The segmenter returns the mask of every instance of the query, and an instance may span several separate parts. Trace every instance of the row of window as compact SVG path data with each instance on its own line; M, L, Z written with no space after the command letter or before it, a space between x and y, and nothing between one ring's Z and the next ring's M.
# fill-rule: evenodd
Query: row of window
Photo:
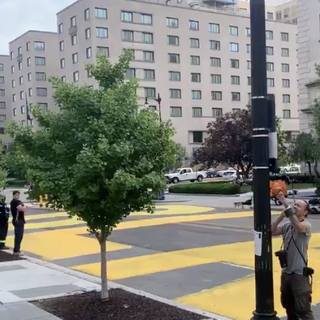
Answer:
M180 89L169 89L169 98L172 99L181 99L182 97L182 90ZM146 87L144 89L144 96L148 98L153 99L156 97L156 88ZM222 101L223 99L223 92L221 91L211 91L211 100ZM191 99L196 100L201 100L202 98L202 91L200 90L191 90ZM231 101L241 101L241 93L239 92L231 92ZM282 97L282 102L285 103L290 103L290 95L288 94L283 94ZM249 99L251 99L251 94L249 94Z
M35 41L34 40L33 45L34 50L44 51L45 49L45 42L41 41ZM30 51L31 49L31 44L32 43L28 42L26 44L26 51ZM18 56L21 55L22 55L22 46L18 47ZM10 54L11 60L13 60L15 56L15 55L14 51L11 51Z
M171 106L170 109L170 116L173 117L181 117L183 116L182 111L182 107L178 106ZM203 115L203 108L201 107L192 107L192 117L204 117L202 116L208 117L208 115ZM212 110L211 117L215 118L220 117L223 115L223 109L221 108L212 108ZM282 111L282 118L286 119L291 118L291 110L287 109ZM233 108L232 111L233 113L240 111L240 108Z
M34 60L35 65L40 66L45 66L46 64L46 58L44 57L35 57ZM28 56L27 61L27 67L30 67L32 65L30 56L29 58ZM23 69L23 62L21 61L19 62L18 63L18 69L21 70ZM15 67L13 64L11 67L11 74L14 74L15 72Z
M133 23L138 23L146 25L153 25L153 18L152 14L138 13L127 11L121 11L121 15L120 18L122 22ZM95 8L95 18L102 19L108 19L108 12L106 8ZM179 18L167 17L166 22L167 27L174 28L179 28ZM208 31L214 33L220 33L220 24L214 23L208 23ZM198 31L200 30L200 25L199 21L195 20L189 20L189 30ZM229 34L235 36L239 36L239 27L231 25L229 25ZM70 28L77 26L77 16L70 17ZM281 41L289 41L289 33L281 32ZM91 16L89 8L84 11L84 19L85 21L89 20ZM267 29L266 34L266 39L273 39L273 31ZM58 33L61 34L63 33L63 25L62 23L58 25ZM246 35L250 37L250 28L246 28Z
M36 72L35 75L35 80L38 81L46 81L47 79L46 73L44 72ZM19 83L21 86L24 82L24 78L25 77L21 76L19 78ZM32 73L28 73L27 79L28 77L28 82L31 82L32 80ZM12 80L12 88L15 88L16 86L16 79Z
M36 104L40 105L39 106L45 109L48 109L48 104L46 103L40 102ZM26 108L24 105L20 107L20 110L21 114L26 114ZM13 116L17 116L17 108L13 108ZM30 104L30 108L32 105L33 104Z
M47 96L47 88L41 87L37 87L36 90L36 96L44 97ZM24 100L25 98L25 92L21 90L19 94L20 100ZM28 96L31 97L33 96L33 92L32 88L29 88L28 91ZM17 96L18 95L14 94L12 96L12 101L15 102L17 101ZM1 89L0 91L0 97L1 95ZM5 96L5 93L4 94Z

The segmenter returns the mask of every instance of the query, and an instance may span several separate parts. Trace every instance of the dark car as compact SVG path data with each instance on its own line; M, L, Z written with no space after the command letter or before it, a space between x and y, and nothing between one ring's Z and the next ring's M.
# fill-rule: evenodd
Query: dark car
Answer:
M219 177L219 174L218 176L217 171L213 170L209 170L206 172L207 178L212 178Z

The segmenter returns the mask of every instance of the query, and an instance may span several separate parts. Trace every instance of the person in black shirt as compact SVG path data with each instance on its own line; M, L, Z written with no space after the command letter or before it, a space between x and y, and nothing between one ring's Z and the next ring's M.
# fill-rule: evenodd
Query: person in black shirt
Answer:
M12 217L13 218L12 223L13 223L15 236L14 243L14 248L13 253L18 255L22 252L20 252L21 243L23 238L24 230L25 218L25 214L26 208L23 203L19 200L20 196L20 192L18 191L13 191L13 198L10 204Z
M6 196L0 195L0 250L2 250L9 249L5 246L8 230L8 226L9 212L10 212L5 202L6 198L4 197Z

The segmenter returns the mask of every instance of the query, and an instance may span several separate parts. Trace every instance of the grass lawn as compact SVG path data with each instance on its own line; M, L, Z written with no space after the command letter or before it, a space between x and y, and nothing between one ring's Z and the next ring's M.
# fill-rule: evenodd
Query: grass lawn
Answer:
M287 185L288 190L290 190L295 189L295 190L311 188L315 188L315 185L311 183L295 183ZM241 193L251 192L251 186L242 186L241 189Z

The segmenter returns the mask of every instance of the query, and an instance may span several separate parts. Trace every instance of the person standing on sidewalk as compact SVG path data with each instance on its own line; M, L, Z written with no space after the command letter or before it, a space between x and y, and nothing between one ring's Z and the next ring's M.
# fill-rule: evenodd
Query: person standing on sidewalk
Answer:
M2 250L9 249L5 246L8 229L8 223L10 210L9 209L7 206L5 201L6 199L4 195L0 195L0 250Z
M282 193L277 199L284 205L284 210L275 222L272 223L272 235L277 236L282 235L283 243L279 251L275 253L279 260L282 269L281 282L281 301L282 305L286 310L288 320L315 320L311 307L312 297L312 277L314 270L308 266L308 259L307 254L308 246L311 235L311 224L306 219L309 212L309 205L306 201L298 200L291 207ZM279 226L286 216L290 221Z
M13 198L10 204L12 217L13 218L12 222L14 227L14 235L15 233L14 245L13 254L17 255L21 254L20 248L24 233L25 218L25 214L26 208L22 202L20 200L20 192L18 191L13 191Z

